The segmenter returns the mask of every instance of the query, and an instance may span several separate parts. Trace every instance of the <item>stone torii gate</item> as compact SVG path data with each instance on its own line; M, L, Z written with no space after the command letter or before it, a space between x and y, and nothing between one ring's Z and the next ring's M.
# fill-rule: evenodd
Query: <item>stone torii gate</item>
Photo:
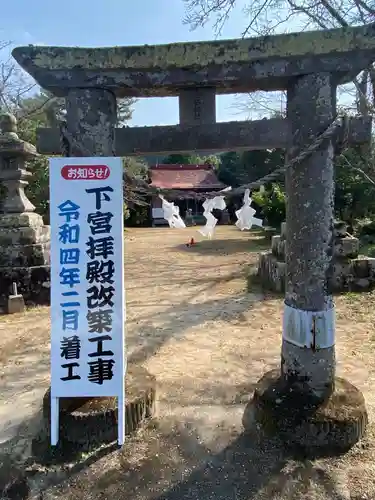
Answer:
M13 50L14 59L45 89L66 99L66 127L70 139L69 156L119 156L157 152L285 148L289 157L295 156L328 127L336 115L336 87L351 80L375 60L375 24L360 27L262 37L250 39L172 44L168 45L102 48L18 47ZM325 140L317 151L287 170L286 292L281 361L281 369L267 374L258 382L252 405L245 413L244 426L249 429L252 418L265 425L270 422L288 441L309 446L348 447L361 437L365 429L367 417L362 394L348 382L335 377L335 345L334 304L327 287L332 251L334 175L333 164L335 145L343 133L342 128L335 136ZM287 118L249 122L216 123L215 94L282 90L287 89ZM179 126L157 127L116 128L116 98L178 96L180 119ZM38 151L49 155L64 153L59 130L41 129L38 141ZM370 140L371 124L369 120L351 118L346 136L351 145Z

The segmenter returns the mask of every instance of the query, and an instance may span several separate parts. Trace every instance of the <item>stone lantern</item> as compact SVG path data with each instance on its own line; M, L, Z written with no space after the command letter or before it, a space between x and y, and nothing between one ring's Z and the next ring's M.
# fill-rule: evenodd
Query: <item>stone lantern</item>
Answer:
M0 223L0 304L3 304L12 291L13 283L17 285L18 292L24 296L25 301L40 304L49 302L50 260L50 227L44 225L42 216L35 213L35 208L28 198L24 191L32 174L26 170L28 161L38 156L35 146L20 139L17 134L17 120L12 114L5 114L0 117L0 182L4 191L1 204Z

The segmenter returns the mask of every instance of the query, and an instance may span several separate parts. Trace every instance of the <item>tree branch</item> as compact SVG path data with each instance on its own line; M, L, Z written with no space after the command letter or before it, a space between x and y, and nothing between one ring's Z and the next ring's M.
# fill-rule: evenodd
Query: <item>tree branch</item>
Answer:
M361 8L366 11L373 16L375 16L375 9L374 9L369 6L362 0L354 0L359 10Z
M328 1L329 0L320 0L320 2L325 9L326 9L333 19L340 23L341 26L346 27L350 25L348 23L340 14Z
M344 153L342 156L342 157L346 162L350 168L358 172L363 176L365 177L368 182L370 182L374 187L375 185L375 180L374 180L360 168L358 167L354 167L350 161L349 161L345 155Z

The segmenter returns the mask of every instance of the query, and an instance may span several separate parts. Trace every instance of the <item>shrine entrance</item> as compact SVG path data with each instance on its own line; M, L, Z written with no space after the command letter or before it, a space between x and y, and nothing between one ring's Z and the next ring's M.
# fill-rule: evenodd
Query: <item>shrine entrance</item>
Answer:
M13 55L22 67L32 75L43 88L66 99L66 123L59 129L40 129L37 147L40 153L49 155L84 156L123 156L159 153L265 149L283 148L287 150L287 164L272 175L286 175L287 204L286 227L286 286L280 370L266 374L260 381L254 395L255 417L259 422L272 418L288 441L295 440L316 446L348 446L360 438L365 430L366 414L358 410L358 398L353 396L353 386L345 382L335 383L335 314L333 300L327 288L332 252L333 206L334 181L333 160L336 151L345 144L362 144L370 140L372 120L362 118L338 119L336 105L336 87L348 82L375 60L375 24L367 26L225 41L182 43L157 46L123 47L93 49L26 46L14 49ZM287 90L287 119L216 123L215 99L217 94L253 92L258 91ZM178 96L180 123L174 126L116 128L116 98ZM331 399L332 415L319 414L320 405ZM251 189L272 178L271 174L252 184ZM343 420L337 417L343 405L347 413ZM308 412L311 407L317 408L317 419ZM336 432L336 424L340 419L340 433ZM334 389L340 390L340 403ZM301 419L297 422L294 417L297 412Z

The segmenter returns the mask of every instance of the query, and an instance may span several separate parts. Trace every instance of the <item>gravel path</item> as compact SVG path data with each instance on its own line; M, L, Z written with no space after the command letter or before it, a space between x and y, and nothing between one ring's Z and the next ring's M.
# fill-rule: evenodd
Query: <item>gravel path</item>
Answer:
M127 344L129 357L144 364L159 379L158 418L154 426L129 439L123 450L113 452L84 468L68 481L47 490L43 498L91 499L120 498L135 500L151 499L180 500L186 499L323 500L329 499L354 500L375 499L375 446L373 425L375 368L373 329L375 317L372 294L349 295L337 299L338 319L338 373L347 377L365 393L371 421L368 439L341 458L299 462L288 457L279 442L255 434L251 438L242 436L241 418L255 383L263 373L279 365L282 300L264 295L257 290L247 293L245 278L249 265L256 263L257 254L264 244L255 233L250 236L232 227L219 227L214 240L200 242L190 249L184 245L191 236L197 237L195 230L176 231L163 228L131 230L126 235ZM2 317L0 321L0 338L3 388L0 408L3 451L17 443L27 443L38 422L38 409L48 382L49 360L49 337L48 309L39 309L18 317Z

